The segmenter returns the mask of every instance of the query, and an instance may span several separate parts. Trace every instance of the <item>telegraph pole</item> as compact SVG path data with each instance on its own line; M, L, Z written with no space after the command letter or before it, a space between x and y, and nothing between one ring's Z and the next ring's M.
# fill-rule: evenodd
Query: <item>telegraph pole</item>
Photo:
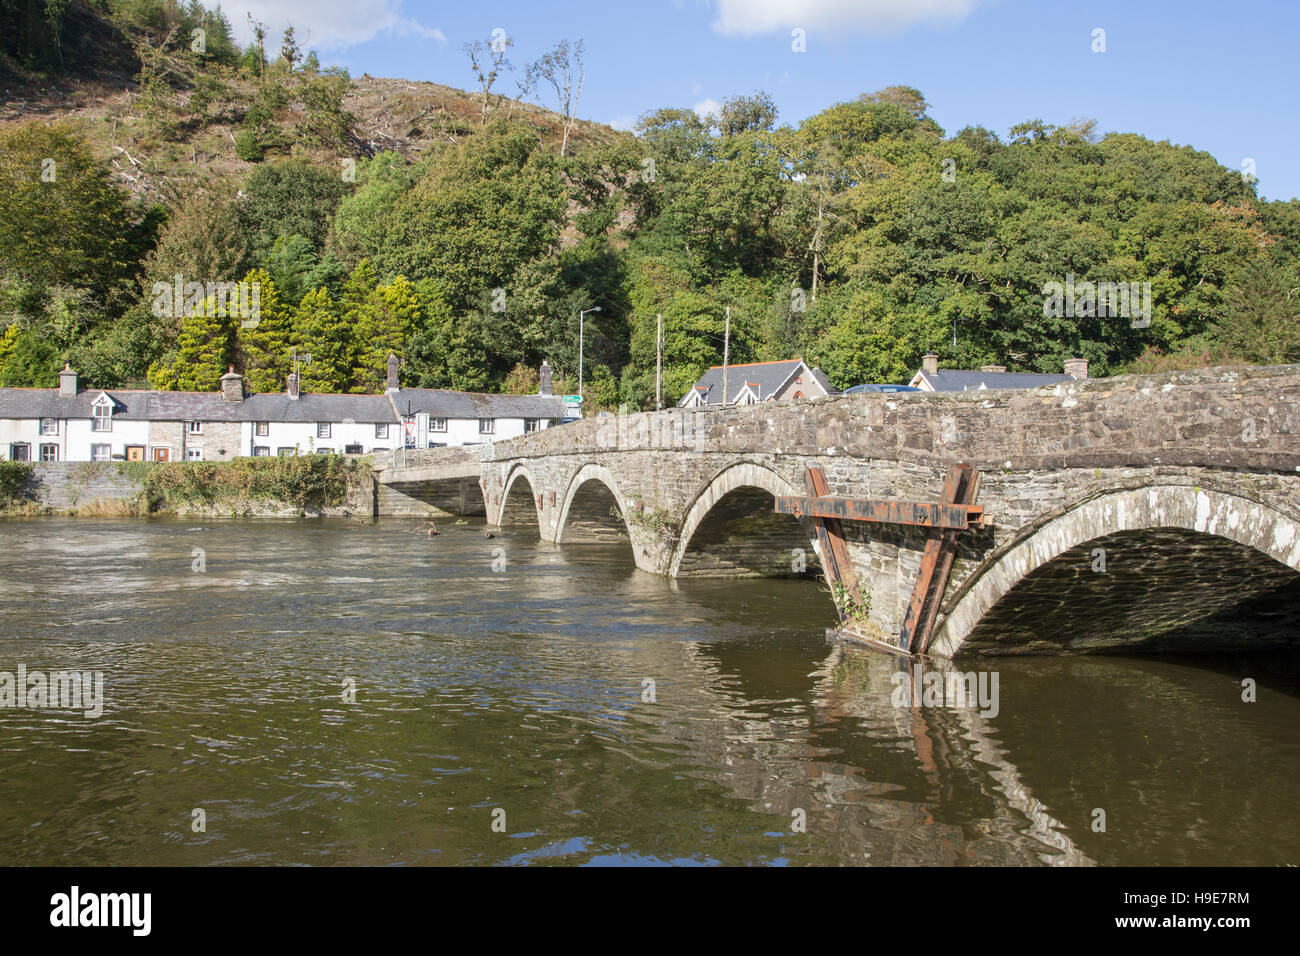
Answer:
M726 319L724 331L723 393L722 400L722 404L725 409L728 399L728 388L727 390L728 376L729 344L730 308L728 305L725 311Z
M601 306L596 306L579 312L580 326L579 359L579 397L583 397L583 351L584 329L584 318L586 313L591 312L601 312Z
M659 325L654 334L654 408L663 408L663 312L659 312Z

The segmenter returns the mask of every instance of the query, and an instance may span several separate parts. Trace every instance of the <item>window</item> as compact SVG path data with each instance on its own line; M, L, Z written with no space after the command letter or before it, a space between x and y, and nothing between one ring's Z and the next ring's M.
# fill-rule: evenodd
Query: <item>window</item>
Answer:
M525 419L525 433L535 432L540 430L540 419Z
M319 422L316 426L316 438L331 438L331 424L327 422Z
M429 423L429 430L433 432L447 432L447 418L430 418Z
M58 420L51 418L42 418L40 421L40 435L45 436L56 436L59 434L58 425Z
M375 424L375 439L389 439L389 424Z
M277 457L294 457L296 454L296 447L277 447Z
M93 406L93 414L92 431L101 432L112 432L112 405L106 401Z
M315 448L315 454L326 455L333 454L333 449L328 447L322 447Z
M255 435L259 437L264 437L269 436L269 422L255 422Z
M91 461L107 461L111 460L111 445L107 444L93 444L91 447Z
M347 444L344 449L344 454L353 455L359 455L363 454L363 446L360 444Z
M50 443L40 444L39 454L41 462L54 462L58 461L58 445Z
M267 446L255 446L253 450L253 455L256 457L270 457L270 448Z
M187 423L187 430L189 434L202 434L202 421L191 421Z
M197 461L202 460L202 449L196 448L186 448L186 460Z
M447 447L446 443L441 443L430 440L428 443L428 448L436 448Z
M9 457L11 461L30 461L30 443L11 443L9 447L10 451Z
M479 424L479 434L493 434L495 430L495 420L491 418L481 418L478 420Z

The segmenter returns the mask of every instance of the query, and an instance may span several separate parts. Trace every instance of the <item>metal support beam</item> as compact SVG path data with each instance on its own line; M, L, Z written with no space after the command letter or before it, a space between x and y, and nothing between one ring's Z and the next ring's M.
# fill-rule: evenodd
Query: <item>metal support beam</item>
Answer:
M983 524L983 507L971 505L890 500L855 499L823 496L776 496L775 510L780 513L788 513L799 516L909 525L961 530Z
M931 630L944 592L955 555L958 529L933 526L928 535L915 586L900 630L898 646L909 653L923 653L929 644ZM942 495L942 503L969 504L978 488L978 472L969 465L960 463L952 466L944 483Z
M817 535L827 580L833 591L837 585L842 585L855 603L861 604L861 597L844 540L840 521L833 517L810 515ZM805 486L808 496L815 499L825 495L830 489L821 468L813 467L805 470ZM782 511L778 499L777 512Z

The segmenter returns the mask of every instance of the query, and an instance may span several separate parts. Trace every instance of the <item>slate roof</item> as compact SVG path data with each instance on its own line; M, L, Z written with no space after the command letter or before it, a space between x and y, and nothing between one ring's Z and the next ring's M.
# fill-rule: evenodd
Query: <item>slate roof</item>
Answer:
M562 396L484 394L434 389L413 389L403 388L392 395L399 411L405 415L409 401L412 413L424 412L433 417L456 419L495 418L562 418L568 415Z
M727 404L734 403L747 384L752 384L761 401L765 401L776 393L799 370L810 371L815 379L828 394L836 394L826 376L818 370L809 370L803 361L797 359L783 361L742 364L727 366ZM722 405L723 370L720 365L709 368L697 381L691 391L704 388L703 400L707 404ZM682 405L692 392L688 392L677 405Z
M924 378L935 391L946 392L978 390L982 387L988 389L1023 389L1077 380L1069 374L1025 373L1001 373L959 370L940 370L936 373L919 372L919 377Z
M447 418L560 418L566 415L562 396L498 395L418 389L401 389L391 402L388 395L316 394L303 392L296 401L281 393L253 394L238 402L226 402L218 392L155 391L120 389L84 389L74 397L61 397L56 389L0 388L0 419L91 419L92 405L102 392L114 400L114 417L122 420L234 422L238 421L391 423L401 420L398 411L405 412L409 398L412 411Z

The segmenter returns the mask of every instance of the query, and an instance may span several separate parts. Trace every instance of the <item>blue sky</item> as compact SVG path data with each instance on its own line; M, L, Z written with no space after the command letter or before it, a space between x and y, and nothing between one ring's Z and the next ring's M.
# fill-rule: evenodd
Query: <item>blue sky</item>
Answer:
M1299 69L1294 45L1300 34L1300 3L1290 0L1227 3L1204 0L702 0L674 0L436 3L419 0L227 0L223 7L243 38L247 10L278 31L289 20L327 64L345 65L353 75L397 76L468 88L474 85L461 45L503 28L514 43L510 57L517 67L538 56L562 37L585 40L587 76L578 116L628 128L643 111L665 106L707 107L730 96L764 89L776 99L784 122L795 123L831 104L895 83L916 86L932 105L931 115L951 134L967 125L986 125L1005 139L1008 127L1032 117L1055 123L1095 117L1100 131L1134 132L1207 151L1233 170L1253 159L1261 197L1276 199L1300 198ZM792 50L794 28L805 31L806 52ZM1094 52L1093 31L1104 29L1105 52Z

